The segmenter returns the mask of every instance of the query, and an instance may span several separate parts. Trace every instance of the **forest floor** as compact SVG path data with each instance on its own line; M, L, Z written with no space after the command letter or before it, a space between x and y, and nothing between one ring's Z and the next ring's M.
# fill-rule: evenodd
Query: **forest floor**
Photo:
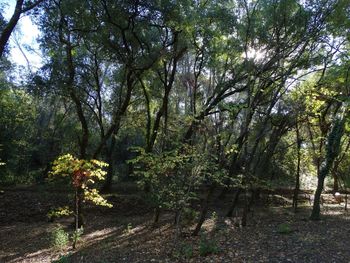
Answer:
M208 218L205 223L201 235L197 237L190 237L188 228L183 229L184 234L175 239L175 228L173 224L173 215L169 213L163 214L157 228L152 227L152 211L145 205L144 200L128 187L120 187L107 197L115 206L110 209L105 208L87 207L85 211L86 227L76 250L71 249L69 245L59 250L53 248L50 242L51 233L58 223L70 232L72 218L61 219L57 222L48 222L46 215L51 207L67 205L68 199L66 193L55 191L41 187L20 188L4 189L0 194L0 262L55 262L87 262L91 263L124 262L318 262L350 262L349 236L350 232L350 213L344 211L343 207L337 204L325 204L322 209L322 220L315 222L308 220L312 208L304 205L297 214L292 213L291 207L273 204L253 209L248 218L248 226L240 227L236 218L230 219L220 219L229 202L214 200Z

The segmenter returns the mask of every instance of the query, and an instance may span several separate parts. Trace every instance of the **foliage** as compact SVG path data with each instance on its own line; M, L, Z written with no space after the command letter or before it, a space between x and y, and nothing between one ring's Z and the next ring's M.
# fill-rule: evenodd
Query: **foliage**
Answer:
M76 228L71 237L72 238L73 248L76 248L76 244L77 244L79 240L80 242L81 236L82 236L84 231L83 227L81 227L77 229Z
M196 210L190 207L184 207L183 210L182 219L184 224L186 225L190 225L194 223L197 218L198 218L199 214Z
M56 227L55 227L52 232L51 235L51 245L54 249L58 250L62 250L63 249L68 245L69 241L69 235L60 225Z
M132 228L133 228L131 223L128 223L126 227L123 231L124 234L130 234L132 232Z
M224 179L225 172L220 170L214 163L211 163L207 155L197 153L195 148L187 147L159 154L147 153L142 149L138 149L140 154L130 162L135 165L135 174L139 176L139 183L141 187L149 186L148 196L151 203L155 206L161 208L177 210L185 210L188 215L195 216L189 207L192 201L197 199L197 195L196 191L201 184L206 183L219 182Z
M277 232L281 234L288 234L292 232L293 231L290 225L291 224L286 223L282 223L278 225L277 228Z
M28 162L28 158L32 153L35 146L32 141L31 141L35 133L35 128L34 124L36 116L36 109L31 96L23 90L19 89L13 89L5 86L4 88L0 88L0 140L1 147L0 158L0 165L6 164L7 165L0 170L0 182L5 177L12 180L15 183L21 181L27 182L25 173L27 173L33 169L32 163ZM21 171L21 175L18 171Z
M47 214L48 219L49 221L53 221L58 218L65 216L68 216L74 213L70 210L68 206L63 206L65 207L61 207L54 209L50 210Z
M179 248L175 251L174 255L176 258L184 260L184 259L187 260L191 259L193 256L193 245L185 242L182 242L179 246Z
M219 252L219 248L216 240L208 237L209 236L203 235L202 234L199 244L199 252L200 256L206 256L211 254L215 254Z
M67 263L71 262L70 258L70 254L66 255L64 255L60 256L60 258L54 261L51 262L53 263Z
M84 193L84 200L90 201L95 204L101 206L112 207L99 193L97 189L91 189L91 185L98 181L104 180L106 172L101 169L109 165L105 163L97 160L90 160L90 161L78 159L69 154L67 154L60 157L54 161L50 177L54 178L57 176L68 177L73 187L77 189L82 189Z

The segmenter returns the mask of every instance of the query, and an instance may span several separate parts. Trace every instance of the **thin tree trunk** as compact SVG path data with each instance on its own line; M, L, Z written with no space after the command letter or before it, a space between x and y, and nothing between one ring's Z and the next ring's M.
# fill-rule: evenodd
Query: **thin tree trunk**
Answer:
M296 126L297 152L297 168L295 185L293 199L293 206L295 214L297 212L298 202L298 196L300 189L300 169L301 155L300 157L301 142L298 124L297 122Z
M215 189L215 185L211 185L208 190L205 198L203 201L201 213L199 220L196 226L196 227L192 233L192 236L197 236L199 233L204 222L208 211L209 205L209 201Z
M156 207L155 210L153 223L153 227L154 227L158 224L160 216L160 208L158 207Z
M346 212L347 210L348 198L348 194L346 191L345 198L345 207L344 208Z
M75 232L76 234L79 228L79 199L78 188L76 188L75 191ZM76 244L75 239L72 246L74 250L76 248Z
M333 184L333 191L334 193L339 192L339 180L337 171L334 171L333 174L334 183Z
M323 190L325 176L320 175L318 178L318 182L316 191L314 196L314 200L312 213L310 219L313 220L319 220L320 218L320 208L321 194Z
M241 223L242 227L245 227L247 224L247 218L249 207L249 205L247 193L247 189L245 189L244 194L244 206L242 215L242 219Z
M240 194L241 194L242 190L243 189L239 188L238 189L235 194L233 201L226 215L226 217L232 217L233 215L233 213L238 203Z

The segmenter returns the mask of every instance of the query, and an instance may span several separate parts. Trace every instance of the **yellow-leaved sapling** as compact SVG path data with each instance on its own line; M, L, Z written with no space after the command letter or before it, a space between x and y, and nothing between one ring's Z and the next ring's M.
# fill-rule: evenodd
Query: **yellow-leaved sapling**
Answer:
M74 211L75 221L75 235L82 232L83 220L81 209L82 201L90 201L96 205L110 207L113 205L109 203L99 193L97 189L91 187L98 181L104 181L106 173L103 169L109 165L99 160L85 160L76 158L70 154L65 155L61 156L53 162L52 170L50 174L50 178L54 178L58 176L63 177L68 177L74 189L75 195L75 207ZM73 249L75 247L77 239L73 239Z

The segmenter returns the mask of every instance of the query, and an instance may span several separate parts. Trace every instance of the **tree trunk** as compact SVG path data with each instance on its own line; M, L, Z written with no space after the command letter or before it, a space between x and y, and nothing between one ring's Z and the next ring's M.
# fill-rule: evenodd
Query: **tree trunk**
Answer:
M5 48L10 37L14 29L17 24L19 19L22 12L22 8L23 2L25 0L17 0L16 7L15 5L15 10L11 18L4 28L0 36L0 58L2 58Z
M317 188L315 194L313 208L312 213L310 217L311 220L320 220L320 204L321 194L323 190L325 177L328 175L333 165L335 159L338 155L340 150L340 145L341 139L344 133L345 116L343 116L342 120L336 120L331 131L328 136L328 141L326 149L327 149L326 158L325 164L321 168L318 177L318 183Z
M102 188L101 191L107 193L105 192L110 192L112 184L114 169L114 160L113 155L116 141L115 136L116 135L112 135L111 139L111 143L110 148L107 152L107 161L109 165L107 171L106 179L105 180Z
M201 229L202 225L204 222L208 211L209 205L209 201L211 197L212 196L215 189L215 185L211 185L213 186L210 186L207 192L207 194L204 200L203 201L201 213L199 220L196 226L196 227L192 233L192 236L197 236L199 233Z
M295 214L297 212L298 200L298 196L300 189L300 166L301 158L300 153L301 145L300 132L299 134L298 122L296 125L297 152L297 168L295 185L293 199L293 206Z
M334 177L333 190L334 193L339 192L339 181L337 171L334 171L333 176Z
M310 217L311 220L320 220L320 208L321 194L323 190L324 185L324 181L325 177L321 173L318 177L318 181L317 188L315 193L313 206L312 213Z
M75 191L75 223L74 221L75 227L75 231L76 231L84 225L84 221L82 211L82 200L83 190L80 188L76 188Z
M348 198L348 194L346 191L345 198L345 207L344 208L346 212L347 210Z
M242 227L245 227L247 224L247 218L249 207L248 197L247 194L247 190L245 190L244 193L244 206L242 215L242 219L241 223Z
M240 194L241 194L242 189L240 188L239 187L235 194L233 201L226 215L226 217L232 217L234 210L236 207L238 203Z
M154 214L153 227L154 227L158 224L160 215L160 209L161 208L157 207L156 206Z

